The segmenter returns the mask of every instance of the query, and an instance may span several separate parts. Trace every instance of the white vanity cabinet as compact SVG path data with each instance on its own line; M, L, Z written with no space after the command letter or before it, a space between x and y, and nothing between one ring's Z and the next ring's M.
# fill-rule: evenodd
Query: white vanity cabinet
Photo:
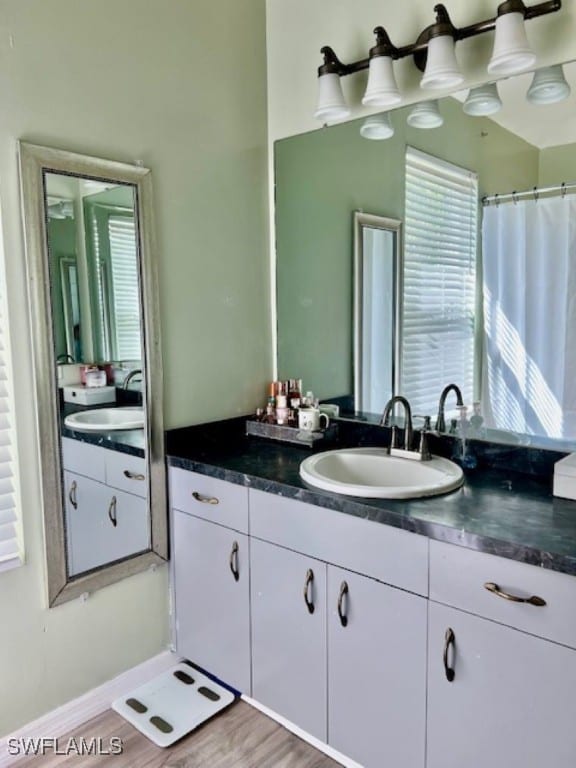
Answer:
M384 766L401 766L405 768L423 768L425 759L427 619L427 601L423 598L346 570L328 566L328 692L328 743L366 768L380 768Z
M65 508L68 571L71 577L146 550L150 548L150 527L147 503L147 488L145 459L69 438L62 438L63 485Z
M267 542L252 539L250 556L251 582L253 697L323 741L327 742L327 642L326 593L327 567L325 563Z
M400 765L404 768L423 768L425 756L425 722L427 631L427 599L405 589L427 590L428 543L425 538L371 522L263 492L250 490L253 693L255 698L368 768L380 768L384 765ZM382 583L381 577L395 585Z
M252 676L252 697L367 768L487 768L573 768L576 764L576 734L573 703L576 677L576 577L448 544L325 508L181 470L171 470L177 651L247 693ZM231 561L240 572L236 580L231 570Z
M504 559L431 541L431 566L429 622L427 768L540 768L545 765L557 768L572 768L576 763L576 731L574 727L576 676L576 626L573 607L576 603L576 581L573 577ZM521 599L540 598L546 605L511 600L485 588L485 584L493 584L504 594Z
M170 472L170 496L172 511L172 540L175 607L175 642L177 652L244 693L251 693L249 578L248 493L245 488L194 473L172 468Z

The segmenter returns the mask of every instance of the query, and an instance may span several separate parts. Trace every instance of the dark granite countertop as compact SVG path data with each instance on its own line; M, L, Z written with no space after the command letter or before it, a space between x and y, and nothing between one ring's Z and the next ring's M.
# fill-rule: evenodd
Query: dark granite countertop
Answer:
M576 502L552 497L552 465L565 454L548 451L490 444L469 444L477 457L477 468L465 470L465 485L458 490L441 496L410 500L361 499L315 489L300 479L299 464L311 451L306 448L245 436L243 418L175 430L167 432L168 465L189 470L421 534L442 541L571 574L576 576ZM340 423L340 444L319 449L349 445L386 445L386 432L378 427L362 427ZM435 454L450 456L454 443L453 438L431 438L431 448Z

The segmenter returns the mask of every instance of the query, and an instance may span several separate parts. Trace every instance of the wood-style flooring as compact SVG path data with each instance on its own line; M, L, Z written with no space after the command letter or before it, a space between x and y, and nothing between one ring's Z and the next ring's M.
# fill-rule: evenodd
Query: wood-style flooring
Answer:
M124 745L122 755L85 756L48 754L44 756L27 757L17 763L18 768L124 768L338 768L340 765L243 701L239 701L170 748L163 749L156 746L113 711L106 712L58 740L61 751L71 737L88 739L100 738L103 745L108 745L111 737L119 737Z

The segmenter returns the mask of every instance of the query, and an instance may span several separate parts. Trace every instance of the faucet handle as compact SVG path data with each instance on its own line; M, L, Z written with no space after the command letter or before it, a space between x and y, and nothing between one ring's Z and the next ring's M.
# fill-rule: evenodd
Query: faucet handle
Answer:
M391 435L390 448L397 448L398 446L398 429L397 425L393 425L391 428Z

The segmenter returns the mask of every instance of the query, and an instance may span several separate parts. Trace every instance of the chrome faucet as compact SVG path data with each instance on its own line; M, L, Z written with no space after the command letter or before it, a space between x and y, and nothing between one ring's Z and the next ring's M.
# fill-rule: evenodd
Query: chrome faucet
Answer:
M380 424L382 426L388 426L389 418L392 411L397 403L403 405L405 413L404 434L404 450L409 451L411 448L413 437L413 433L411 409L410 405L407 399L401 396L393 396L388 402L385 407ZM390 448L396 448L394 435Z
M127 390L132 379L134 379L139 374L141 379L142 377L142 370L140 369L135 369L131 371L130 372L126 377L123 384L123 390Z
M445 415L445 402L448 394L452 391L456 394L457 402L457 406L462 406L464 405L461 391L456 384L451 383L444 388L439 399L439 405L437 418L435 428L437 432L446 432Z

